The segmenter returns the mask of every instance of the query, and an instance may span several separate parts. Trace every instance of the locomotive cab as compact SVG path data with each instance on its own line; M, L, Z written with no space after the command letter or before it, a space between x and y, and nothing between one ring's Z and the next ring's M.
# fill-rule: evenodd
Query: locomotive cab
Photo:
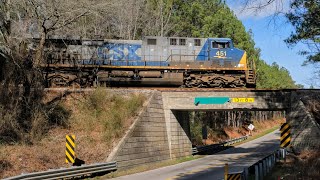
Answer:
M213 61L214 64L216 64L221 67L230 68L246 68L246 52L243 50L234 47L232 40L228 38L209 38L208 41L208 48L207 50L209 55L208 56L208 60Z

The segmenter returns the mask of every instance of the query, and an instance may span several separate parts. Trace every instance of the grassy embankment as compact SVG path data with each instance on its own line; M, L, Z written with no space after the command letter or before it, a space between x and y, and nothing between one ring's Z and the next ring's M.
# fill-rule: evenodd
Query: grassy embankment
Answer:
M4 143L0 143L0 178L17 175L24 173L40 171L71 166L65 163L65 136L68 134L74 134L76 137L76 156L84 161L88 164L105 161L109 153L132 123L135 117L145 101L146 97L140 94L128 94L127 96L117 95L104 89L98 89L88 94L72 94L61 100L55 109L55 118L60 121L64 121L65 126L50 126L46 133L42 135L42 138L38 140L33 140L33 142L28 144L21 142L12 143L8 144Z

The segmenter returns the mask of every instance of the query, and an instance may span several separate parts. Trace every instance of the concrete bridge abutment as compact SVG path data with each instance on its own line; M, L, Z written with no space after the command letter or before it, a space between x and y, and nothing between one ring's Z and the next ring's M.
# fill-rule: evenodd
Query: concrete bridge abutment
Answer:
M209 91L203 90L195 91L181 90L177 91L154 91L151 96L147 105L133 124L119 144L113 151L107 159L117 161L120 168L125 168L134 166L138 164L144 164L192 155L192 144L191 140L189 111L234 111L238 110L245 111L286 111L286 116L287 120L292 126L292 147L298 151L310 148L315 148L320 146L318 139L320 136L320 127L309 112L308 114L302 99L308 96L309 91L304 92L297 90L229 90L231 91L219 90ZM254 98L254 102L246 103L242 103L228 102L224 104L199 104L195 103L195 97L218 97L241 98Z

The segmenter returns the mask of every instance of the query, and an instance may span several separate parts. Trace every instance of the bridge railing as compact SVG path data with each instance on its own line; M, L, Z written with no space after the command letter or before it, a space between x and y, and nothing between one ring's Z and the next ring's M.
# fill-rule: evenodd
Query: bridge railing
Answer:
M228 172L228 164L225 165L225 173L224 171L225 176L224 180L232 179L230 178L237 180L247 180L251 179L258 180L262 180L267 174L271 172L276 163L283 159L285 159L286 153L283 149L279 149L266 156L263 157L259 160L258 160L253 164L249 167L243 169L243 171L237 172ZM236 177L238 178L233 178Z

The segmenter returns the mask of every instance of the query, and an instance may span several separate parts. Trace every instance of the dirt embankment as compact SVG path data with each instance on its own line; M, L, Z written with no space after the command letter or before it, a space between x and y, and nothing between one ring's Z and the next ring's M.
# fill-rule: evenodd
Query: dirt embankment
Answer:
M283 161L279 163L274 167L272 172L267 179L273 180L274 179L295 180L314 180L319 179L320 175L320 153L317 149L316 151L304 151L299 154L300 155L289 154L285 162Z
M30 144L17 143L13 144L0 144L0 178L18 175L22 173L28 173L71 166L65 162L65 136L68 134L74 134L76 137L76 156L87 164L99 162L104 162L112 149L117 143L132 123L148 97L147 95L135 94L118 95L105 90L97 89L91 93L79 94L70 94L62 98L57 105L60 110L56 115L57 119L65 119L67 126L65 127L57 126L48 130L41 140Z

